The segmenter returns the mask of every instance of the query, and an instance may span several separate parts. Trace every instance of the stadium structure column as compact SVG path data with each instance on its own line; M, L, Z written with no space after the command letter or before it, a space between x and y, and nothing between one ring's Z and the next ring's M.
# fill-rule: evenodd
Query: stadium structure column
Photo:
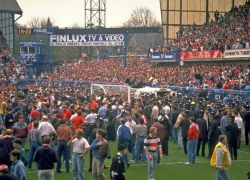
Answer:
M209 0L206 0L206 23L210 22L209 21Z
M127 65L127 60L126 62L127 58L126 60L127 49L128 41L127 43L128 39L128 34L124 34L124 52L123 61L124 69L125 69Z
M180 29L182 25L182 0L180 0Z
M101 28L105 28L106 26L106 0L85 0L85 28L96 29ZM90 55L90 61L92 58L92 56L96 48L90 47L90 52L89 57Z

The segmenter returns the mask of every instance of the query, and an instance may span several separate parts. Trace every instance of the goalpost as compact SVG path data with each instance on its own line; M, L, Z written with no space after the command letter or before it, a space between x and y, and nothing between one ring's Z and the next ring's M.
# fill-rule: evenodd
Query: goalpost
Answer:
M91 86L91 94L94 94L99 95L103 93L105 94L112 95L117 95L124 96L130 103L131 97L134 97L134 92L135 94L136 89L129 87L131 86L124 85L120 85L102 84L98 84L92 83Z

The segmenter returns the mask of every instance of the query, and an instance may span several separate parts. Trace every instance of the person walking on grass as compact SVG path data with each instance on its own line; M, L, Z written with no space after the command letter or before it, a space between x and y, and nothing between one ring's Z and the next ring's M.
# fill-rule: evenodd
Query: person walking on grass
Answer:
M70 147L67 146L67 142L72 138L72 132L70 128L64 123L66 123L65 119L61 119L60 122L61 125L57 128L57 144L58 142L57 150L57 154L59 159L57 163L57 173L62 173L61 168L61 159L62 155L63 155L65 162L66 172L69 173L70 168L69 164L70 154Z
M161 146L160 139L161 138L157 137L157 128L155 127L151 127L150 129L150 133L148 137L144 140L144 149L145 151L148 164L148 180L154 180L153 177L153 172L156 165L158 156L158 151L160 154L160 158L162 158L162 150Z
M51 138L49 136L45 136L43 140L43 145L37 149L34 155L33 159L36 163L37 161L38 175L38 180L54 180L54 163L57 163L58 161L58 157L56 151L52 148L50 146L51 142Z
M85 155L90 149L90 148L89 144L85 138L83 138L83 130L79 129L77 129L76 134L71 138L67 144L68 146L71 144L73 144L73 150L72 163L72 167L74 176L74 180L84 180L84 171L83 173L84 165L84 159Z
M110 179L113 180L125 180L125 165L123 161L123 155L126 154L127 150L127 146L122 144L121 145L120 144L118 148L118 152L112 159L112 163L110 169Z
M189 119L190 125L188 132L188 162L185 164L193 164L195 163L197 147L197 142L199 137L200 129L199 131L199 126L195 123L195 119L194 117L190 117Z
M96 138L93 143L92 143L90 147L92 151L93 156L92 167L92 171L93 179L96 180L106 180L106 177L104 173L103 174L104 165L104 161L106 157L104 156L99 156L99 153L100 147L106 143L107 143L105 139L104 138L104 134L105 134L104 130L100 129L99 128L96 132Z
M28 169L30 169L31 171L32 165L33 157L36 151L42 144L41 131L37 129L39 125L37 121L36 120L33 124L33 129L29 131L28 140L29 138L30 146L29 152Z
M225 135L220 135L219 138L219 143L215 146L210 163L210 167L211 166L216 168L216 180L229 180L228 170L230 165L231 165L231 159L230 154L226 146L227 142L227 136Z
M23 163L20 159L21 159L21 152L18 150L14 150L10 152L10 159L12 162L11 169L11 173L16 176L18 180L26 180L26 172L25 167Z

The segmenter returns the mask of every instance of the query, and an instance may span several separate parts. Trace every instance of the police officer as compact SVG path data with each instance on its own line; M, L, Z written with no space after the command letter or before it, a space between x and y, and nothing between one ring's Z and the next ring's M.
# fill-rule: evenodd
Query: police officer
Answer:
M201 150L202 148L201 152L202 152L201 154L204 158L205 156L205 147L207 132L207 128L206 121L203 119L204 113L205 112L201 111L200 110L199 117L196 121L196 124L199 126L200 132L198 140L197 149L197 154L195 155L199 156L200 146L201 144Z
M112 159L112 163L110 169L110 179L113 180L125 180L125 163L123 161L123 157L127 152L127 146L123 144L120 144L118 148L118 152Z
M209 153L208 158L211 158L214 148L216 145L218 141L219 136L219 132L218 123L216 119L215 121L215 113L213 112L209 114L209 119L210 123L208 124L210 124L208 130L208 145Z

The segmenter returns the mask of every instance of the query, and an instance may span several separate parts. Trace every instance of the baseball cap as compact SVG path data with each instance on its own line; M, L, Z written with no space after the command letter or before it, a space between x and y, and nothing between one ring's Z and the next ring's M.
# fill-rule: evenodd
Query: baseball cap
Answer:
M127 146L123 144L120 144L118 148L118 151L121 151L127 148Z

